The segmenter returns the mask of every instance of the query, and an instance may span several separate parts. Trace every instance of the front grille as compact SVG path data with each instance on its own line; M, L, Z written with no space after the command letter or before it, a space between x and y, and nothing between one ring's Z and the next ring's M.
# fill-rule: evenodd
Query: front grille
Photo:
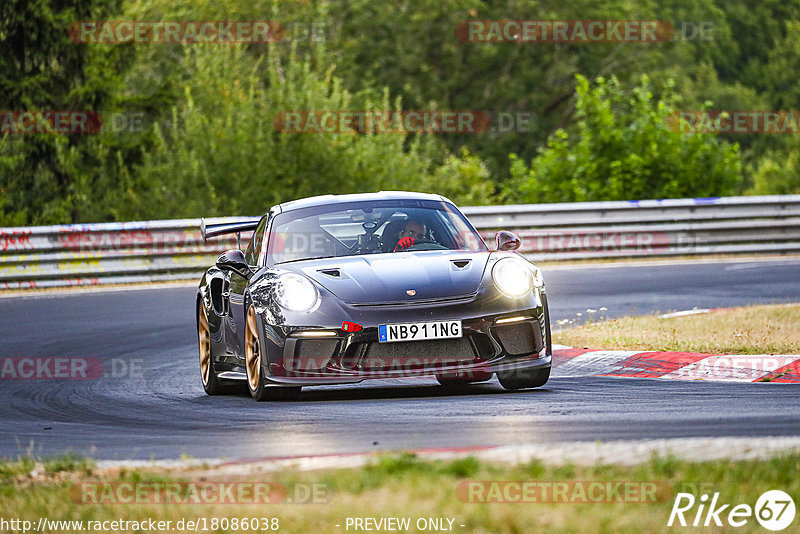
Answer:
M451 339L384 343L375 342L366 344L358 365L359 369L365 370L380 369L414 369L438 366L468 363L476 361L476 354L468 338Z
M500 342L507 354L512 355L518 355L536 353L540 351L543 346L541 330L539 323L531 323L525 322L516 324L495 327L494 331Z

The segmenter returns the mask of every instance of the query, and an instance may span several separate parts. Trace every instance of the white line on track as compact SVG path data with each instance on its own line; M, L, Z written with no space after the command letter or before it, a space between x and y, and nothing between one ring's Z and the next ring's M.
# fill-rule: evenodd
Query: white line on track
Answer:
M0 299L9 298L22 298L26 299L37 298L45 298L78 295L84 295L87 293L101 293L152 290L166 288L198 287L200 276L197 280L183 281L151 282L143 284L135 284L105 287L96 285L72 286L65 288L48 288L25 290L21 290L17 289L0 291Z
M677 317L687 316L701 314L706 314L711 312L711 309L694 309L690 310L677 311L670 313L659 315L658 317L663 319Z

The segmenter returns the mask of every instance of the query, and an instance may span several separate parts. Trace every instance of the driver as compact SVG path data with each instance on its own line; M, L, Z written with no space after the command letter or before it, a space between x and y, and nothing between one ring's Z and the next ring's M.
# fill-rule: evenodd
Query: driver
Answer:
M418 220L409 218L405 222L402 229L398 234L398 242L393 252L405 251L419 241L425 238L427 231L426 226Z

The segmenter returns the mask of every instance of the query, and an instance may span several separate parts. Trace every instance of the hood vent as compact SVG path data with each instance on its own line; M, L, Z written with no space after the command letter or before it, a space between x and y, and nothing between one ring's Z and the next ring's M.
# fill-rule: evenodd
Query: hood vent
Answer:
M462 270L468 267L472 260L466 259L462 260L451 260L452 264L456 267L457 270Z
M319 272L326 275L334 278L338 278L341 277L341 273L339 269L337 268L332 268L328 269L320 269Z

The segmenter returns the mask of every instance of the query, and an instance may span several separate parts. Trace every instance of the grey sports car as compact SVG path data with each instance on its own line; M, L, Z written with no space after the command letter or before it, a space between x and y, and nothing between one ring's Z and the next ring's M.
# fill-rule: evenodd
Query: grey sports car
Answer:
M404 192L377 193L313 197L275 205L263 216L201 227L204 238L253 231L245 250L229 250L202 276L197 293L196 308L201 376L204 390L211 395L242 390L245 383L255 400L287 400L297 398L303 386L356 383L369 379L435 375L442 385L453 386L488 380L496 373L502 386L510 390L543 386L548 380L551 364L551 339L547 299L541 271L515 251L521 242L513 233L501 231L496 234L496 250L489 250L476 230L452 202L439 195Z

